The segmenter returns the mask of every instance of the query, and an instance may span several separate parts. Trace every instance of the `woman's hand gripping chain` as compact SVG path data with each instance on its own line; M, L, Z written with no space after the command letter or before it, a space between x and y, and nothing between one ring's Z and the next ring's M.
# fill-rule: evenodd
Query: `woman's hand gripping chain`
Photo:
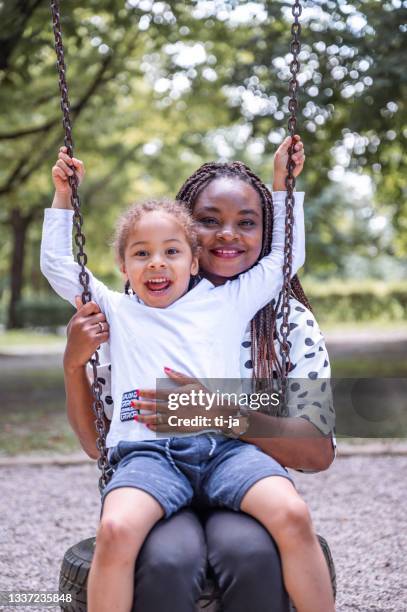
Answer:
M285 191L286 189L285 181L287 174L288 152L290 146L293 140L294 143L293 161L295 165L293 172L294 177L298 177L301 173L304 167L305 159L304 146L299 135L295 135L292 140L290 137L285 138L278 148L274 156L274 166L273 191Z

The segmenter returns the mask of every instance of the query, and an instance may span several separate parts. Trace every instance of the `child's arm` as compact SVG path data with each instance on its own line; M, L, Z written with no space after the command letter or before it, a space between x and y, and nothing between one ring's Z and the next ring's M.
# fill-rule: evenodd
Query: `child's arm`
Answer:
M274 214L271 253L262 259L246 273L240 275L236 280L228 282L221 287L217 287L216 291L224 291L230 294L227 299L231 299L232 303L237 301L239 315L248 322L262 307L278 296L282 288L283 282L284 249L285 237L285 200L287 193L285 189L285 179L287 172L288 149L291 142L291 137L285 139L276 152L274 159L273 202ZM291 276L294 276L305 260L305 236L303 207L304 193L296 192L294 196L294 217ZM298 176L302 171L305 159L303 145L299 136L294 136L296 141L293 158L295 163L294 176Z
M67 162L74 164L80 182L84 174L84 168L81 160L70 160L62 147L59 153L58 160L52 171L52 176L55 187L55 193L52 208L45 210L41 250L40 266L42 272L56 292L59 295L75 306L75 296L82 294L83 288L79 281L80 266L74 260L72 248L72 224L73 210L70 203L71 192L68 181L68 176L72 171ZM108 289L101 283L95 279L91 273L86 269L89 276L89 287L93 298L106 314Z
M255 266L232 281L229 281L224 285L214 290L226 293L225 300L232 305L237 303L236 311L241 319L247 323L262 307L278 296L282 288L283 282L283 274L285 231L285 200L286 192L275 192L273 196L273 206L274 210L271 252L260 260ZM295 192L292 262L291 276L294 276L305 260L305 236L303 206L304 193Z

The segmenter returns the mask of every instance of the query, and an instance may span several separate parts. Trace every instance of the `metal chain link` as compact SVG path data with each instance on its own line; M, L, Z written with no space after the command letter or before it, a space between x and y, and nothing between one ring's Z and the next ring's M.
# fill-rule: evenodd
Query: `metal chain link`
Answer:
M280 328L281 340L280 346L281 366L280 384L282 401L281 416L288 416L287 401L287 387L288 383L287 376L291 366L290 357L290 346L288 342L289 328L291 282L292 264L292 251L294 216L293 212L294 206L294 191L296 180L293 173L295 166L293 159L294 151L294 140L288 149L287 173L285 181L287 193L285 202L286 206L285 229L285 240L283 274L282 303L281 307L282 317L282 323ZM298 58L301 48L300 40L301 28L299 18L302 12L300 0L295 0L292 9L292 14L294 18L291 28L292 39L290 49L293 57L290 66L291 78L289 82L289 92L290 98L288 104L290 115L288 121L288 132L293 140L296 131L298 104L298 93L299 85L297 77L300 67L300 63Z
M70 113L70 107L66 77L66 70L60 20L59 0L51 0L52 23L55 41L55 49L57 57L57 66L61 99L60 103L63 116L64 138L64 144L67 148L68 155L72 158L73 154L72 124ZM111 478L112 471L107 457L106 440L106 431L104 417L104 405L101 398L102 390L102 385L98 379L97 370L99 363L99 356L97 350L89 361L93 371L93 381L92 385L93 401L92 408L96 418L95 424L98 435L96 445L100 453L98 461L98 466L102 473L99 480L99 489L101 493ZM87 256L84 250L86 239L82 231L83 219L80 208L80 202L78 194L78 179L75 172L68 178L71 189L71 204L74 210L73 223L75 230L74 240L78 248L76 259L80 267L79 280L83 288L82 297L83 304L88 303L92 298L89 286L89 275L86 270Z
M295 166L293 159L294 148L292 143L288 151L286 186L285 248L284 254L282 300L281 311L283 315L280 329L281 335L280 351L282 367L280 384L283 402L282 415L287 415L287 376L290 366L290 347L288 343L290 306L289 302L291 287L292 255L294 192L296 182L293 173ZM63 115L63 125L65 133L64 143L71 158L73 155L72 126L70 116L70 109L67 85L65 75L66 71L60 22L59 5L59 0L51 0L51 7L61 99L61 108ZM297 77L300 67L298 58L301 48L300 40L301 26L298 19L303 11L299 0L294 0L292 11L294 21L291 27L292 40L290 47L293 58L290 64L290 71L292 76L289 82L289 92L290 96L288 107L290 114L288 121L288 130L291 137L295 134L297 122L298 100L298 91L299 85ZM97 377L98 354L97 350L90 360L92 366L94 379L92 390L94 398L92 407L96 417L95 423L99 438L96 444L100 454L98 465L102 472L99 482L99 488L101 492L111 477L111 471L107 457L103 401L101 399L102 386ZM75 241L78 248L77 261L81 268L79 275L80 282L83 287L82 299L83 303L90 301L91 295L89 288L89 276L86 270L87 256L84 251L85 237L82 231L83 220L77 191L78 183L75 172L69 179L72 192L71 201L74 211L73 223L76 230Z

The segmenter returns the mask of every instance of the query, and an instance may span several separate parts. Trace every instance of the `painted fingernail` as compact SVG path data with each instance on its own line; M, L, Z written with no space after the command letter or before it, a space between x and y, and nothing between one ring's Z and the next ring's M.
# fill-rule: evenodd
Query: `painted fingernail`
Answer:
M164 371L167 371L172 372L173 370L172 369L168 367L164 367Z
M139 420L139 419L138 415L136 415L135 414L134 419L137 423Z

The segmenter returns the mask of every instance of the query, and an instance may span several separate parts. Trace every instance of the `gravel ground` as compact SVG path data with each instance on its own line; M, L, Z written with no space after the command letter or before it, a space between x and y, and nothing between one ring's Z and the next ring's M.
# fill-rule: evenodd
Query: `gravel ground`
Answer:
M317 531L328 539L336 565L338 582L337 612L407 612L407 520L405 510L407 506L407 456L357 457L339 457L329 471L315 475L295 474L297 487L310 506ZM65 549L80 539L94 535L99 516L98 475L95 464L67 466L0 466L1 483L0 492L0 590L56 590L60 563ZM34 612L40 608L20 607L16 609ZM4 606L1 610L16 610Z

